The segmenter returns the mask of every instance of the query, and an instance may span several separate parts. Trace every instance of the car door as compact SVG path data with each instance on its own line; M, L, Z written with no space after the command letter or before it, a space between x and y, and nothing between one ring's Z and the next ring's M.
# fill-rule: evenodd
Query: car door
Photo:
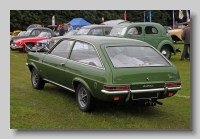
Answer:
M145 26L144 30L145 36L145 37L144 41L148 43L156 48L157 48L157 47L159 44L161 40L160 36L160 32L159 31L156 27L152 26Z
M56 47L47 54L42 61L43 65L42 72L44 78L52 82L56 83L60 85L67 86L64 72L65 72L65 65L66 65L69 54L73 41L67 40L61 40Z
M126 38L135 39L139 40L144 41L144 34L142 28L142 26L132 26L128 28L126 33L125 36Z

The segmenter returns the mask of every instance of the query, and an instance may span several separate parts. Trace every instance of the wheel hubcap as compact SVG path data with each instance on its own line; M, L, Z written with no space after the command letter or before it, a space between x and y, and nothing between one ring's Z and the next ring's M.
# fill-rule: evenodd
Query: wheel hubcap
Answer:
M166 56L167 55L167 51L165 49L164 51L163 49L162 54Z
M35 70L33 73L32 83L33 81L34 86L36 86L38 82L38 76Z
M81 107L85 107L87 102L87 93L85 89L83 88L81 88L78 93L78 100Z

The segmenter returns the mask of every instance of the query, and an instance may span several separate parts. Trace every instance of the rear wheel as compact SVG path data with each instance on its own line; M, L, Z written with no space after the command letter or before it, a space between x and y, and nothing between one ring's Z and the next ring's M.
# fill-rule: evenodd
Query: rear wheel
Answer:
M171 49L167 46L163 46L161 50L161 52L166 58L170 59L171 57Z
M77 89L76 92L76 100L80 110L86 112L91 112L95 110L96 105L96 101L95 99L87 89L84 85L80 84L79 84Z
M31 74L31 80L33 88L38 89L43 89L45 84L44 80L42 79L38 73L38 71L34 68L33 67Z
M32 48L34 45L32 43L28 43L24 45L24 52L28 53Z

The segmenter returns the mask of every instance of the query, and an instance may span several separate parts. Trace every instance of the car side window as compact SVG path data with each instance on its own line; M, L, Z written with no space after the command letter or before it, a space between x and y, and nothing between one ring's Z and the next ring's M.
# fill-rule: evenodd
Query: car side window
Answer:
M99 29L92 29L90 34L93 35L103 35L103 32L101 28L97 28Z
M99 58L98 53L97 53L95 48L90 44L83 42L81 42L77 41L74 46L72 50L72 52L70 58L72 60L76 61L89 65L98 67L102 67L102 65Z
M50 54L65 58L68 58L69 57L69 53L73 43L73 41L68 40L64 40L62 41L52 50Z
M146 28L145 26L145 33L148 34L158 34L158 30L156 28L151 26L147 26Z
M142 28L140 27L133 27L129 29L128 32L129 35L141 35L142 33Z
M107 28L109 27L105 28L105 35L109 35L112 28Z

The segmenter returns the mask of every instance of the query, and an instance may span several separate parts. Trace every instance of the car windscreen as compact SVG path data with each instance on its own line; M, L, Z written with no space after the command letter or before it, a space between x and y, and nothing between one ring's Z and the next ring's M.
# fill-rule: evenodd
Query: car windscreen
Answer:
M127 29L127 27L119 26L115 26L117 27L113 27L112 30L111 30L109 35L112 36L119 36L124 35Z
M42 32L37 36L40 37L44 38L48 38L52 35L48 32Z
M114 67L117 68L128 67L126 68L132 67L136 67L159 66L171 66L169 62L166 60L162 54L156 51L156 50L149 46L110 46L105 48L108 55Z
M87 28L82 28L76 33L79 35L84 35L89 34L87 33L91 30Z
M29 36L32 30L33 29L31 29L27 30L24 34L25 36Z

